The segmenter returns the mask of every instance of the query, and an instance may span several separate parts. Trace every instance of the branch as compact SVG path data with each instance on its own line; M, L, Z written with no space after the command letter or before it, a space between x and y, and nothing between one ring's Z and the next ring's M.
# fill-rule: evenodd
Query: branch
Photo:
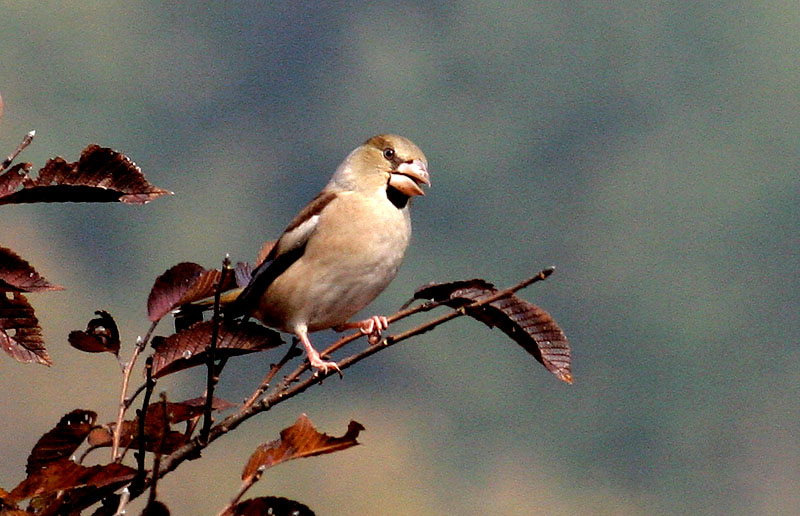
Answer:
M221 294L227 272L230 270L230 259L227 255L223 261L219 281L215 290L213 312L212 318L213 322L211 340L207 355L207 377L206 400L203 419L203 425L201 429L200 436L201 440L206 441L213 421L212 415L213 397L215 387L219 377L219 373L215 365L216 357L216 350L219 332L220 316L220 304Z
M256 403L252 402L260 393L264 383L248 401L251 405L245 404L239 412L228 417L210 429L207 440L196 437L162 460L161 468L148 478L147 485L153 482L155 477L161 477L178 467L182 462L191 457L196 457L201 450L220 437L239 426L240 424L259 413L268 411L274 406L296 396L331 374L317 372L294 384L308 367L308 363L304 362L284 380L278 389L267 397ZM554 272L554 268L550 267L515 285L483 299L469 304L401 333L388 336L380 342L350 356L338 362L340 369L345 369L380 351L412 337L429 331L453 319L465 315L470 311L508 296L536 282L544 280ZM389 318L390 321L396 321L416 313L427 311L442 304L429 302L414 308L402 310ZM359 332L342 338L327 349L323 354L327 354L365 335ZM276 372L288 360L285 356L281 363L274 367ZM141 492L132 492L130 497L135 498ZM271 379L274 375L272 369L267 378Z
M36 133L33 129L32 131L28 132L16 149L0 164L0 172L6 169L26 147L31 144Z
M145 430L147 413L152 393L155 386L155 382L152 377L152 357L148 357L146 361L145 372L146 370L146 386L145 393L142 404L142 408L139 412L138 429L138 451L135 455L137 462L137 473L131 485L136 486L144 482L146 476L145 463L146 441Z
M134 350L130 360L123 368L123 382L121 391L119 407L116 424L114 430L112 442L111 458L113 462L118 460L118 453L123 421L125 412L128 407L128 403L126 399L131 374L136 361L139 355L145 348L158 323L157 321L152 323L147 333L144 338L138 337Z

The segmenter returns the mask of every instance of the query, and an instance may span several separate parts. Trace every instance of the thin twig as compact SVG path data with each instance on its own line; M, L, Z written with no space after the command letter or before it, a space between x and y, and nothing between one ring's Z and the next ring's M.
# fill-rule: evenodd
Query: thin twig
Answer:
M26 134L22 141L18 146L0 165L0 172L4 171L16 158L33 140L36 134L35 130L32 130Z
M165 423L164 431L162 433L160 437L160 441L153 460L153 473L152 475L153 481L150 486L150 490L148 498L147 506L151 506L155 501L157 497L157 486L162 455L162 450L164 447L167 433L169 430L168 424L167 401L166 393L162 392L160 396L160 403L162 410L162 419Z
M152 377L152 366L153 360L151 356L146 359L145 372L146 370L146 387L141 409L138 415L138 451L135 455L137 462L137 471L136 476L132 482L132 487L143 484L146 474L145 466L146 440L145 430L147 413L155 382Z
M131 494L130 490L126 486L122 491L120 497L118 506L114 516L121 516L125 514L125 509L129 500L130 500Z
M137 338L136 344L131 358L123 369L123 379L118 412L116 423L113 434L111 456L112 462L117 461L123 421L125 412L128 407L128 403L126 397L133 368L139 355L145 348L159 321L155 321L151 325L147 333L144 338L141 337Z
M161 468L158 472L158 476L163 476L176 468L189 457L196 456L198 452L223 435L234 429L251 417L261 412L266 412L274 406L302 393L328 375L318 372L290 386L308 366L304 363L284 381L284 387L246 409L229 416L210 429L207 442L196 438L179 448L163 459ZM376 353L393 345L430 330L450 320L465 315L470 311L512 294L536 282L544 280L554 272L553 267L544 270L512 287L505 289L483 299L471 303L402 333L388 336L382 341L338 362L341 369L345 369ZM355 339L363 335L357 334L351 337Z
M389 324L390 324L415 314L429 311L442 305L442 302L434 301L429 301L414 307L404 309L386 318ZM328 357L334 352L348 344L364 336L362 332L359 331L340 338L330 346L320 353L320 357Z
M145 390L147 386L146 381L140 385L133 392L126 400L126 410L130 407L138 396L140 394Z
M220 303L222 288L226 275L230 268L230 259L227 255L223 260L220 277L218 284L215 291L214 300L212 333L207 355L207 376L206 399L204 411L203 425L200 434L201 440L207 440L212 423L212 413L214 389L219 377L219 374L215 365L217 344L219 332L219 327L221 319L220 314Z
M297 339L293 339L292 343L286 353L277 364L272 364L268 373L260 385L244 403L241 410L247 410L268 388L274 377L285 365L290 360L298 354Z
M236 505L237 505L243 496L261 477L266 468L265 466L260 466L254 474L248 476L242 483L238 492L225 508L220 511L217 516L222 516Z

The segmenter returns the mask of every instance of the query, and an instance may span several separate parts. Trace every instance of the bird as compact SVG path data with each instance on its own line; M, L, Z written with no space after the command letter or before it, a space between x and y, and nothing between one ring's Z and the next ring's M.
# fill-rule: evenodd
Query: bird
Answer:
M307 334L331 328L338 331L356 328L368 336L371 343L375 343L388 325L387 317L377 315L361 321L351 322L351 318L369 304L385 289L398 273L411 237L409 206L411 198L426 195L421 186L431 186L427 158L415 144L400 135L380 134L369 139L346 156L322 191L296 215L276 242L262 263L254 269L249 281L233 303L233 312L257 319L267 327L295 335L303 347L311 368L326 375L331 369L341 373L337 362L322 360Z

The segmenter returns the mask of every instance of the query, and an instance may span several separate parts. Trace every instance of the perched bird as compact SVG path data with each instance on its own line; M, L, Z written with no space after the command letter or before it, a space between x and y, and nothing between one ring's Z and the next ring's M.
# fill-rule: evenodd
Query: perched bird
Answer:
M374 340L388 325L386 317L375 316L360 322L347 321L381 293L397 274L410 239L409 199L424 194L421 185L430 185L427 160L421 150L408 139L394 135L377 135L350 153L337 169L329 183L291 222L262 263L254 270L249 283L233 303L234 311L258 319L269 327L296 335L302 344L312 367L325 373L330 369L340 370L335 362L322 360L309 340L308 333L331 328L338 330L358 328Z

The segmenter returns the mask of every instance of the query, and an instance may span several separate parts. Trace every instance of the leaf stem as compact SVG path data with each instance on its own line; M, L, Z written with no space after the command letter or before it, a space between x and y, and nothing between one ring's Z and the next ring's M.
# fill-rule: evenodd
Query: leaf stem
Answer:
M118 412L116 423L113 434L111 455L112 463L119 459L118 454L122 428L122 423L124 419L124 415L128 405L126 398L132 371L139 354L143 351L147 344L158 323L157 321L152 323L147 333L144 338L138 338L132 355L130 361L123 367L123 379Z

